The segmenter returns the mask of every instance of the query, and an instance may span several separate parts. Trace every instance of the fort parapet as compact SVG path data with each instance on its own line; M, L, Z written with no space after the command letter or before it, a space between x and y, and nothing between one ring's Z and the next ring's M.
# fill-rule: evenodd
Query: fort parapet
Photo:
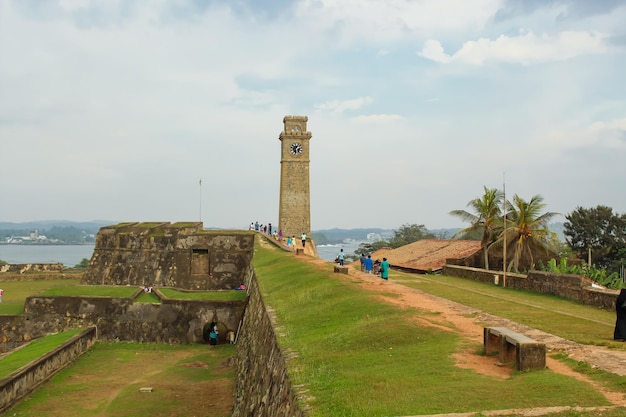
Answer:
M190 290L214 290L235 289L244 282L249 271L254 248L254 234L247 232L221 231L204 231L202 222L158 223L122 223L101 228L97 236L93 255L82 281L86 285L118 285L171 287Z

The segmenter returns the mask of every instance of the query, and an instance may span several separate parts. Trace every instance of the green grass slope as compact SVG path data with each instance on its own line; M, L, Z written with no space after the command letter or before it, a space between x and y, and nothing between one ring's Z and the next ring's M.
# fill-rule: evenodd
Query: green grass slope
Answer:
M557 406L596 406L609 405L608 401L590 386L575 379L546 370L513 374L508 380L481 375L471 370L456 368L452 354L468 343L453 333L420 326L410 317L426 313L411 309L402 310L378 301L373 294L359 288L358 284L338 279L329 267L323 268L306 262L294 255L286 255L277 250L257 245L254 265L265 302L275 313L279 331L279 345L297 353L289 364L294 383L304 385L310 398L311 416L400 416L445 413L455 413L485 410Z

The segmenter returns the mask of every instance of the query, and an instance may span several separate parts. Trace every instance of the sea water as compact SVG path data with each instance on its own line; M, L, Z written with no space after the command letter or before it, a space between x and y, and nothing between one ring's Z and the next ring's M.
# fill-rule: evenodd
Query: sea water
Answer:
M10 264L54 263L61 263L66 267L73 267L81 262L83 258L91 259L94 249L94 245L43 245L13 244L0 245L0 260L4 261Z
M61 263L67 267L72 267L81 262L85 258L90 260L94 250L94 245L30 245L4 244L0 246L0 260L4 261L10 264L53 263ZM349 241L341 244L317 245L318 256L322 259L329 261L334 261L342 248L347 256L354 256L356 251L361 243L361 241Z
M363 241L350 241L343 243L338 244L320 245L316 246L319 258L329 261L334 261L338 255L341 249L343 249L346 256L356 256L355 252Z

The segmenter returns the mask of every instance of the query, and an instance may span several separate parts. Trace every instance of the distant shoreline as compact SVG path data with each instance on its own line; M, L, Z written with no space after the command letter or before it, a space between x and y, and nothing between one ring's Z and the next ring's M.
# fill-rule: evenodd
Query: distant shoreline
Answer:
M12 243L0 242L0 245L9 246L95 246L95 243Z

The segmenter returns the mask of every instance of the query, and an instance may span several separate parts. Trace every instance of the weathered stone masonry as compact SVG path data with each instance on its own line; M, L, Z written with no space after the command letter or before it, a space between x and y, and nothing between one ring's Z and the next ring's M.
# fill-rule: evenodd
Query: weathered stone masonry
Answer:
M0 381L0 413L2 413L27 395L40 385L62 369L70 364L79 356L88 350L96 342L96 328L90 328L38 359L30 363L16 372Z
M254 234L246 232L205 231L201 222L172 224L166 223L125 223L101 228L97 236L94 252L82 283L94 285L120 285L170 287L193 290L214 290L235 289L244 282L252 258L254 245Z
M275 326L270 312L264 304L256 278L254 276L249 285L249 296L243 323L237 345L237 367L233 417L300 417L308 415L298 403L298 395L290 379L287 368L287 352L278 345L275 333Z

